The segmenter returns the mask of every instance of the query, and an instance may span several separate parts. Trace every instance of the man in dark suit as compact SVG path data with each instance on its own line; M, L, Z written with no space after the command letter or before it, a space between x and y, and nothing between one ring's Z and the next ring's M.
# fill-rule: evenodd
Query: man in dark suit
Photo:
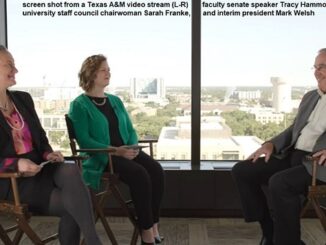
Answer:
M324 167L326 156L326 48L319 50L314 65L314 74L318 84L318 89L311 91L304 95L298 110L297 115L292 125L275 137L265 143L244 161L239 162L232 168L232 173L238 187L243 209L245 221L248 222L258 221L261 227L263 235L260 245L294 245L305 244L300 239L300 213L302 206L302 196L307 194L308 188L311 182L311 168L309 164L303 164L303 160L308 154L319 158L318 174L317 178L322 182L326 182L326 167ZM261 187L264 185L268 185L271 196L271 202L273 213L273 220L270 214L265 195Z

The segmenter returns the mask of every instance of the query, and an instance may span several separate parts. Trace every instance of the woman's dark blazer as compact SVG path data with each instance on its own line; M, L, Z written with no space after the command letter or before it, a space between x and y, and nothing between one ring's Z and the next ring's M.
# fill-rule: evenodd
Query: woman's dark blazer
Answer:
M42 156L44 153L53 151L49 143L44 130L41 125L41 124L34 107L34 103L32 97L28 93L20 91L7 91L7 93L11 99L29 127L32 137L34 150ZM4 162L5 158L13 158L17 157L17 155L14 146L11 128L6 121L2 113L0 113L0 172L10 171L17 171L17 161L14 161L10 166L4 166ZM9 181L1 179L0 182L0 199L5 197L9 189Z

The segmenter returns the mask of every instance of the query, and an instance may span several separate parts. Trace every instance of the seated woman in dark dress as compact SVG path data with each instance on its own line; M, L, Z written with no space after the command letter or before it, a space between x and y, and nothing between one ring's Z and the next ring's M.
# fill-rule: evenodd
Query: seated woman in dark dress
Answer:
M92 208L88 191L82 179L77 166L73 164L64 164L62 154L57 151L53 151L37 116L31 96L27 92L13 91L9 91L8 88L16 84L15 75L18 72L15 66L14 59L10 53L5 47L0 45L0 172L18 171L24 176L18 179L18 188L22 203L27 203L30 211L47 215L60 216L59 233L59 238L60 244L69 245L78 245L80 241L80 232L81 230L87 244L92 245L101 243L96 233L93 217ZM4 179L0 179L0 199L13 200L13 195L10 186L10 180ZM41 162L50 160L52 162L43 167L39 165Z

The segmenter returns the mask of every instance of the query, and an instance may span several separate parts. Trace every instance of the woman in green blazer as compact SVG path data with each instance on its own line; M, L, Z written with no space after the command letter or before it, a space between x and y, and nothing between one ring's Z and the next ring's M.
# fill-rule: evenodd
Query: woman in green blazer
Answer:
M99 148L116 147L116 153L112 156L114 169L119 175L121 180L129 186L141 229L142 244L153 244L161 242L158 229L160 206L164 189L164 175L163 170L160 164L144 152L137 149L125 147L129 145L134 145L138 143L137 135L126 110L121 100L116 96L103 92L110 80L110 70L106 58L102 55L95 55L87 58L83 63L79 73L80 85L85 92L76 98L70 105L69 116L73 123L78 144L83 148ZM83 176L86 183L94 189L99 189L101 175L108 167L108 154L100 153L98 154L92 154L91 157L83 162Z

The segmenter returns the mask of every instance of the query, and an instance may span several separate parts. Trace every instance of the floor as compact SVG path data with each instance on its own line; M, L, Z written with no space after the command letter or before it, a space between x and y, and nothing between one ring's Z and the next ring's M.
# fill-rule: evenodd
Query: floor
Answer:
M256 223L246 224L242 219L226 218L161 218L160 229L161 233L165 238L163 245L254 245L259 243L260 235L259 228ZM317 219L302 219L302 239L309 245L326 245L326 235ZM129 244L132 228L129 222L126 218L112 217L109 222L119 244L124 245ZM58 219L53 217L33 217L31 225L43 235L51 234L51 232L56 230ZM100 223L97 223L97 229L103 244L110 244L110 243ZM6 218L0 215L0 222L5 225L12 222ZM27 245L32 244L25 236L22 243ZM59 244L58 240L48 244Z

